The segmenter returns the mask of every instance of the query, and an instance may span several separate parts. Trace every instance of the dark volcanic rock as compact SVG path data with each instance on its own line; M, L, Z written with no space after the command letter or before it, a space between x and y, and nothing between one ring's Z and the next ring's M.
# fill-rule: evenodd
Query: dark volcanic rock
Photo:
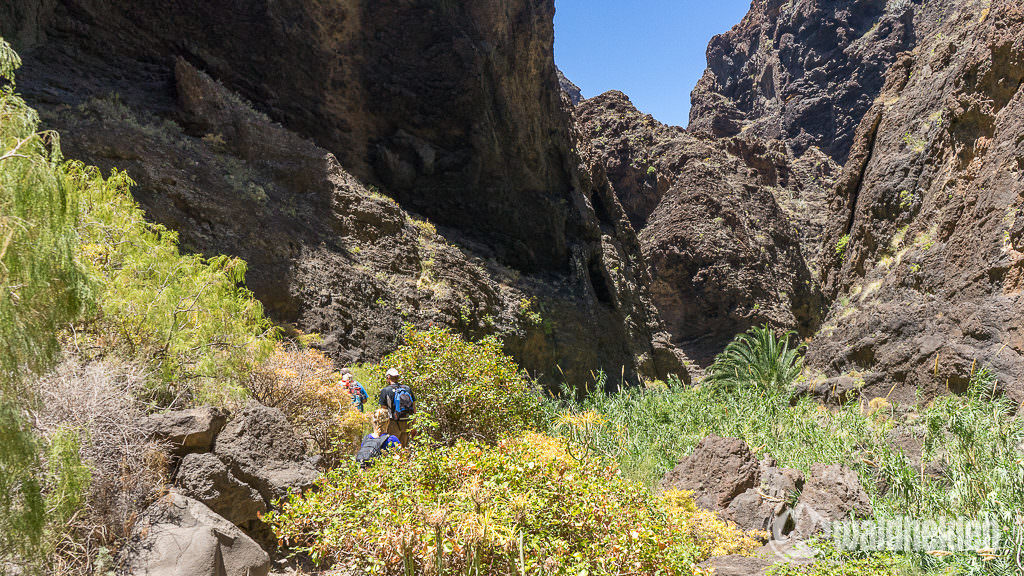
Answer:
M744 20L730 31L712 39L707 51L708 69L693 91L690 130L716 136L748 135L768 140L784 139L798 157L811 146L817 146L841 164L846 159L858 123L882 88L885 71L895 60L898 53L912 47L918 36L914 16L922 0L844 0L836 1L804 0L770 0L754 2Z
M126 169L139 184L134 193L151 218L179 232L186 248L212 255L226 252L249 262L249 284L276 320L324 334L326 349L340 362L375 360L395 348L403 324L450 326L471 337L499 333L524 366L553 384L564 379L579 386L597 366L610 375L610 384L685 372L679 351L670 344L651 300L647 273L632 230L609 220L615 199L595 207L592 198L609 195L606 183L578 158L569 112L563 105L553 58L553 1L385 4L361 1L201 3L170 11L158 1L16 0L3 8L0 33L18 40L27 64L18 77L20 90L42 111L46 126L59 129L68 155L102 167ZM549 321L525 323L522 303L535 296ZM443 226L441 234L411 210Z
M150 506L134 524L130 537L121 550L119 558L125 574L143 576L175 576L187 574L194 576L264 576L269 573L270 561L268 554L238 528L199 502L172 491Z
M806 538L816 533L827 529L830 522L854 517L865 518L873 514L869 497L861 485L856 472L844 466L837 464L826 465L813 464L810 478L804 486L794 513L796 521L795 534L801 538Z
M868 398L889 396L902 403L916 402L915 389L926 395L965 391L973 370L988 365L999 379L999 387L1019 403L1024 399L1024 342L1021 337L1024 326L1024 245L1019 243L1024 169L1024 104L1020 90L1024 77L1024 10L1018 1L985 2L929 3L919 17L941 27L890 68L885 88L860 125L851 157L837 185L833 220L825 250L841 241L847 245L842 256L831 252L823 285L833 304L820 334L810 343L809 364L834 375L855 371L881 373L887 377L866 385L862 393Z
M711 510L720 510L726 508L733 499L747 490L757 487L760 473L759 464L750 450L742 440L711 435L702 440L687 457L665 475L661 482L661 489L693 490L697 506Z
M179 487L185 495L197 500L235 525L242 525L257 518L259 513L267 511L267 504L256 490L235 477L221 460L215 454L189 454L182 461L175 477L175 485Z
M813 464L810 479L805 481L804 476L799 470L779 467L774 459L768 458L758 462L744 441L712 435L702 440L689 456L684 459L662 479L661 489L693 490L696 505L713 511L747 531L765 531L773 543L803 540L827 528L829 522L854 516L863 518L872 515L870 500L855 472L841 465Z
M809 335L819 320L821 302L802 252L799 232L776 200L776 189L790 185L797 198L804 190L798 169L784 152L739 139L725 141L694 137L678 127L665 126L638 112L622 93L609 92L583 102L577 109L577 119L597 161L603 164L617 196L639 236L642 249L651 269L653 297L673 338L693 360L705 365L738 333L763 322ZM823 222L813 225L793 214L792 219L807 225L809 244L820 245Z
M312 487L318 475L313 459L307 455L305 442L297 433L281 410L256 404L252 404L235 415L218 437L213 452L227 464L232 474L240 480L258 490L265 502L272 502L284 496L291 490L300 492Z
M566 95L574 106L579 104L583 99L581 89L565 76L563 72L559 69L557 71L558 79L561 91Z

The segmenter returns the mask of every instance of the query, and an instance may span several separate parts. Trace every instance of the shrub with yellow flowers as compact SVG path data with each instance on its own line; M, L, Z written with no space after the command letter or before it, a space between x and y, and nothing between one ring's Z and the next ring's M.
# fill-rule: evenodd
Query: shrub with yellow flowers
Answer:
M304 347L297 343L276 344L274 352L259 371L254 372L249 382L249 390L253 398L263 405L280 408L294 425L317 445L321 454L321 464L330 467L354 452L367 425L367 418L353 407L352 398L341 381L341 374L334 369L333 361L319 350Z
M694 565L714 553L751 553L758 541L709 514L697 511L686 494L652 495L643 485L624 478L615 464L607 460L570 455L563 441L528 431L493 445L463 440L450 447L424 446L387 455L365 470L354 464L342 465L321 479L319 489L281 501L278 510L264 515L285 547L327 567L343 566L379 575L431 574L512 576L588 574L592 576L635 574L677 576L693 574Z

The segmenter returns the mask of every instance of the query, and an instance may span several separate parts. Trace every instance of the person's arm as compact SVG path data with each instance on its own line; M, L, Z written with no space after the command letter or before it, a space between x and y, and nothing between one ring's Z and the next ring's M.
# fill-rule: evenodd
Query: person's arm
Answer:
M363 402L364 402L368 399L368 395L365 389L361 384L357 382L357 386L361 397Z
M378 400L379 400L379 406L381 407L390 409L389 402L389 396L388 394L389 388L387 386L381 389Z

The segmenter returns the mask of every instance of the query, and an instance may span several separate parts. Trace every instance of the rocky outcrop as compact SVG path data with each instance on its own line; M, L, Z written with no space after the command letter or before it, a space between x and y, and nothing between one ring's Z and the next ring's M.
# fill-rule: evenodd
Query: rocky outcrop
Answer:
M828 529L831 522L852 517L867 518L873 513L870 500L860 483L857 473L841 464L813 464L810 477L800 493L800 497L794 511L795 521L795 537L806 538L814 534Z
M563 94L568 97L572 105L578 105L583 99L581 89L565 76L563 72L559 69L556 69L560 88Z
M763 140L784 140L798 158L811 146L817 146L838 162L845 162L859 122L881 90L887 68L896 60L897 54L913 47L921 31L915 16L921 0L845 0L824 2L819 0L757 0L742 22L726 33L713 38L707 50L708 68L692 93L690 130L714 136L733 136L741 133Z
M217 438L214 449L217 456L224 461L235 476L255 488L263 497L266 502L271 503L293 491L300 492L312 487L318 475L313 459L307 455L306 444L291 425L281 410L256 404L252 404L241 411L231 420Z
M684 372L679 352L664 338L632 232L600 217L591 199L607 192L576 154L569 112L563 106L553 59L552 0L517 0L513 2L384 4L352 0L330 3L245 1L233 4L199 3L168 12L164 2L101 2L94 0L17 0L4 8L13 19L0 21L0 33L17 39L26 62L18 87L41 112L48 127L60 129L67 154L99 166L126 169L139 184L134 193L151 218L179 232L187 248L209 254L227 253L248 260L250 286L277 320L325 335L325 347L339 362L374 360L395 348L402 323L448 325L472 337L499 333L523 365L549 382L582 383L596 367L604 367L611 384ZM522 322L530 298L551 318L544 322Z
M999 387L1018 403L1024 400L1024 349L1021 293L1024 286L1024 249L1020 212L1024 197L1020 175L1024 168L1024 102L1021 90L1024 72L1024 9L1014 1L929 3L919 17L940 27L890 68L884 89L860 124L851 156L835 191L834 218L826 241L833 251L826 267L825 289L833 304L820 334L810 343L808 362L828 374L865 373L862 395L912 404L919 389L925 396L965 391L973 372L986 365L998 376Z
M737 334L763 322L809 335L820 319L821 301L801 248L801 236L807 246L820 246L825 217L819 211L808 208L820 202L822 187L805 183L806 165L793 163L784 151L741 139L715 140L693 136L680 128L666 126L639 112L622 92L609 92L583 102L576 110L578 123L595 161L602 165L633 227L639 231L640 245L651 271L653 297L673 339L693 360L705 365ZM782 197L801 208L787 214L776 199ZM818 172L831 174L831 162L821 157Z
M256 490L235 477L221 459L211 453L187 455L182 461L175 477L175 485L179 487L184 494L198 500L215 512L234 524L241 526L257 519L259 514L267 510L267 503Z
M815 534L828 530L830 522L855 517L865 518L872 514L870 500L854 471L842 465L814 464L808 479L798 470L780 467L771 457L758 461L743 440L712 435L702 440L695 449L662 479L661 489L693 490L695 503L703 508L718 512L720 516L735 523L743 530L766 531L773 546L803 541Z
M742 440L711 435L702 440L687 457L665 475L661 482L661 489L666 490L670 489L695 491L695 504L703 508L714 510L726 508L732 500L747 490L757 486L759 475L759 465L749 448Z
M185 574L200 576L264 576L269 573L270 559L260 546L235 526L199 502L172 491L148 508L136 522L128 541L121 550L120 558L126 574L134 576L177 576Z
M171 452L180 456L192 452L200 453L210 451L215 437L224 426L228 415L224 410L212 407L200 407L196 408L155 414L148 416L140 422L140 428L146 431L154 440L166 444Z

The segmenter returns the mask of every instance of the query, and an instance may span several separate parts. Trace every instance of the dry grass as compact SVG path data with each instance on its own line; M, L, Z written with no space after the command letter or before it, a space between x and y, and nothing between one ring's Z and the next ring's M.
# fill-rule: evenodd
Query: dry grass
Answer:
M147 408L136 399L145 385L146 375L137 366L107 361L84 363L76 358L68 358L37 384L42 407L36 415L36 426L46 436L52 435L62 428L78 429L82 438L81 457L91 470L91 477L85 507L72 521L51 562L49 571L54 574L94 574L103 571L96 563L128 535L139 513L148 506L166 483L167 456L163 446L147 438L140 424Z
M247 388L252 397L263 405L280 408L296 428L315 444L321 456L321 466L330 467L355 452L367 424L365 416L353 407L352 398L342 384L340 372L335 370L332 360L320 351L290 343L277 345L274 354L257 370L252 373Z

